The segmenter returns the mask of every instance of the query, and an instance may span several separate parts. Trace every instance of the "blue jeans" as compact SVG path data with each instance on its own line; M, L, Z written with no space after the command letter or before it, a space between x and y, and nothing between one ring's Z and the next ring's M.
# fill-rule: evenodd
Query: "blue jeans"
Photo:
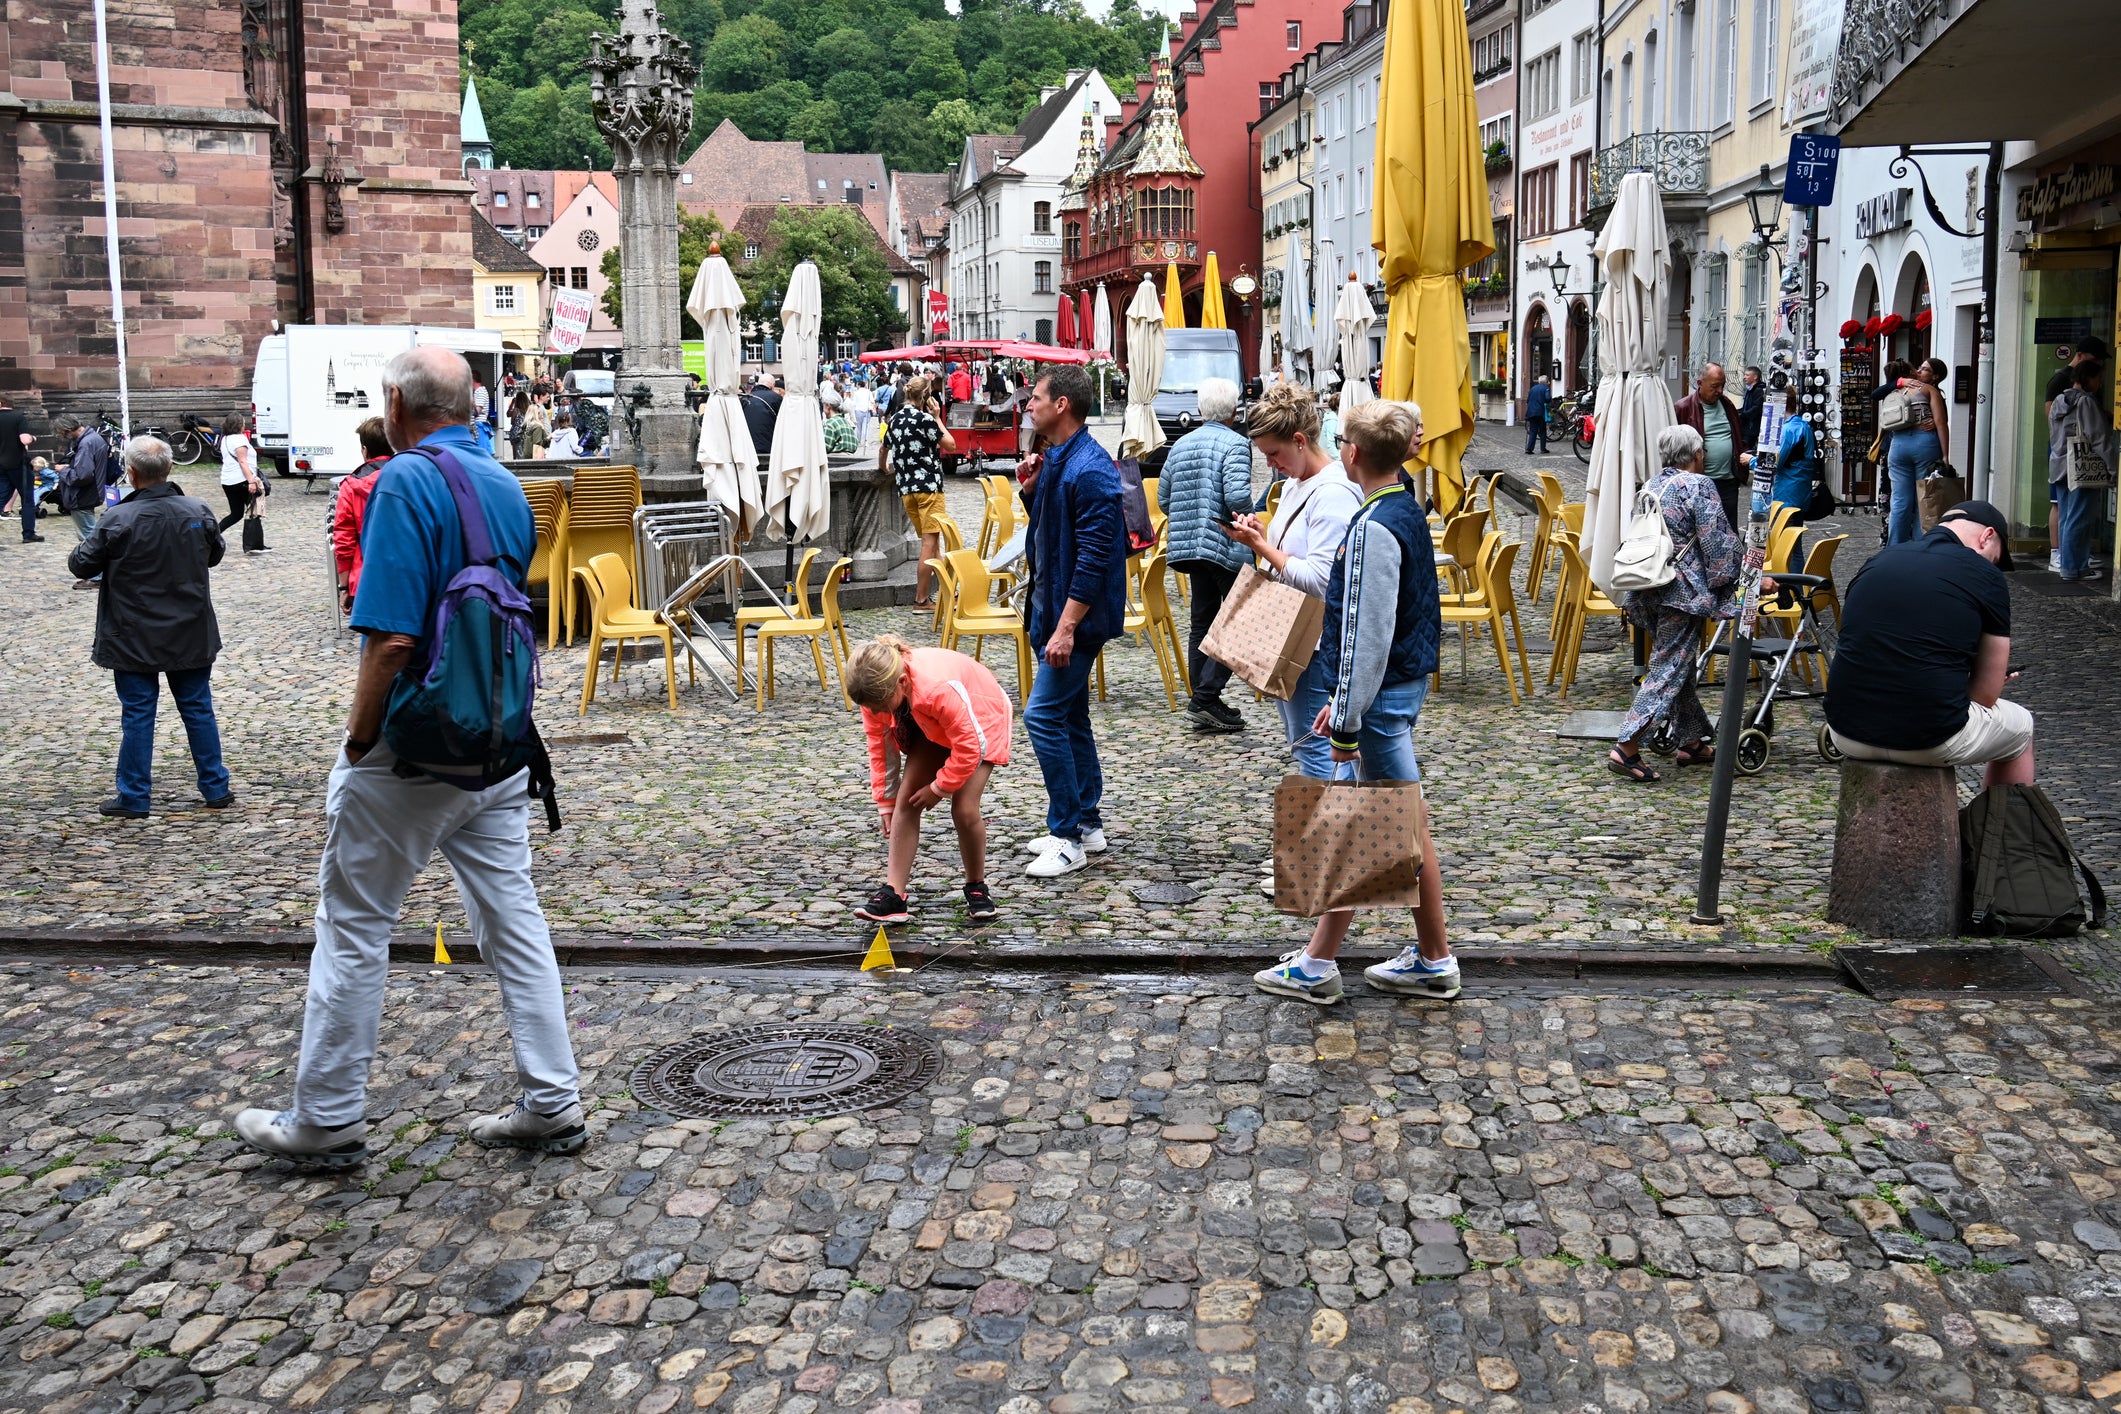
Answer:
M2098 504L2107 493L2103 490L2071 490L2065 481L2050 483L2051 494L2058 508L2057 536L2060 574L2068 578L2080 578L2088 572L2091 546L2091 531Z
M1916 485L1917 479L1930 464L1942 457L1941 443L1933 430L1904 430L1892 434L1887 461L1891 498L1888 522L1888 544L1896 544L1917 539L1921 534Z
M36 495L36 474L26 460L18 471L6 473L4 486L0 486L0 504L4 504L6 491L12 491L20 496L21 535L26 539L36 533L37 512Z
M1040 766L1049 798L1047 831L1055 837L1079 842L1085 829L1101 828L1102 772L1089 714L1090 683L1100 645L1086 645L1079 639L1066 667L1055 667L1040 656L1030 697L1023 709L1024 724Z
M152 759L159 690L157 673L114 672L116 690L122 706L122 733L116 780L118 801L124 808L143 811L150 808ZM224 766L210 688L210 668L164 673L184 724L196 771L199 793L204 800L219 800L231 794L230 777Z
M1362 779L1372 781L1419 781L1421 777L1411 735L1430 688L1430 679L1426 674L1409 683L1380 690L1367 711L1358 737Z
M1334 776L1329 743L1324 737L1311 735L1310 730L1319 712L1329 701L1330 686L1325 677L1322 658L1315 654L1296 683L1288 700L1278 704L1285 728L1286 737L1292 747L1299 774L1316 779L1329 780Z

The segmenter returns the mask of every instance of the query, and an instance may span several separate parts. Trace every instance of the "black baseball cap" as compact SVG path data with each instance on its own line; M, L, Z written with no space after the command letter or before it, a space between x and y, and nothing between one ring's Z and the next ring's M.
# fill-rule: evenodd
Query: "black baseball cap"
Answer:
M1939 523L1957 520L1974 522L1992 530L1997 534L1999 543L1999 557L1996 563L1998 570L2011 573L2015 568L2009 552L2009 526L2003 514L1989 502L1980 500L1968 500L1957 504L1943 514Z
M2107 348L2103 341L2095 336L2087 336L2076 344L2076 351L2080 354L2086 355L2096 359L2104 359L2107 353Z

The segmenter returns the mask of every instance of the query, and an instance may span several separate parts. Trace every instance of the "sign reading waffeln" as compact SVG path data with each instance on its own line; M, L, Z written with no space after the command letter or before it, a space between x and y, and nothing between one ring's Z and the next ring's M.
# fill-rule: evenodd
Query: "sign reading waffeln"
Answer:
M554 291L552 321L547 340L547 352L572 355L580 351L592 316L593 302L588 291L567 289Z

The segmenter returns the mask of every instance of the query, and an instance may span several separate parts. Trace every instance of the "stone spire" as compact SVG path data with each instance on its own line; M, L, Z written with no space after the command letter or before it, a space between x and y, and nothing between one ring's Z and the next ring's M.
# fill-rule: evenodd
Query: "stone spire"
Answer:
M1134 175L1174 175L1200 177L1204 173L1192 157L1178 119L1171 62L1166 54L1155 61L1151 114L1131 170Z
M1085 209L1087 188L1096 175L1102 156L1102 146L1095 131L1100 114L1094 103L1084 110L1076 164L1065 186L1059 205L1061 211Z

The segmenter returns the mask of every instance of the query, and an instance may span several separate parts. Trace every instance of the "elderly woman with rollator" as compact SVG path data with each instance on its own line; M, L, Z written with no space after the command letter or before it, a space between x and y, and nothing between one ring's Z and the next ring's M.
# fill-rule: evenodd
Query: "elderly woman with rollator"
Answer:
M1704 621L1733 617L1742 559L1740 545L1725 515L1715 483L1703 474L1706 448L1700 431L1679 423L1658 433L1656 449L1662 468L1639 493L1657 501L1676 552L1674 579L1658 588L1627 593L1622 604L1629 621L1652 644L1648 665L1606 764L1610 770L1638 784L1656 782L1661 776L1643 762L1638 747L1660 721L1669 721L1678 765L1712 763L1711 724L1698 695L1696 664Z

